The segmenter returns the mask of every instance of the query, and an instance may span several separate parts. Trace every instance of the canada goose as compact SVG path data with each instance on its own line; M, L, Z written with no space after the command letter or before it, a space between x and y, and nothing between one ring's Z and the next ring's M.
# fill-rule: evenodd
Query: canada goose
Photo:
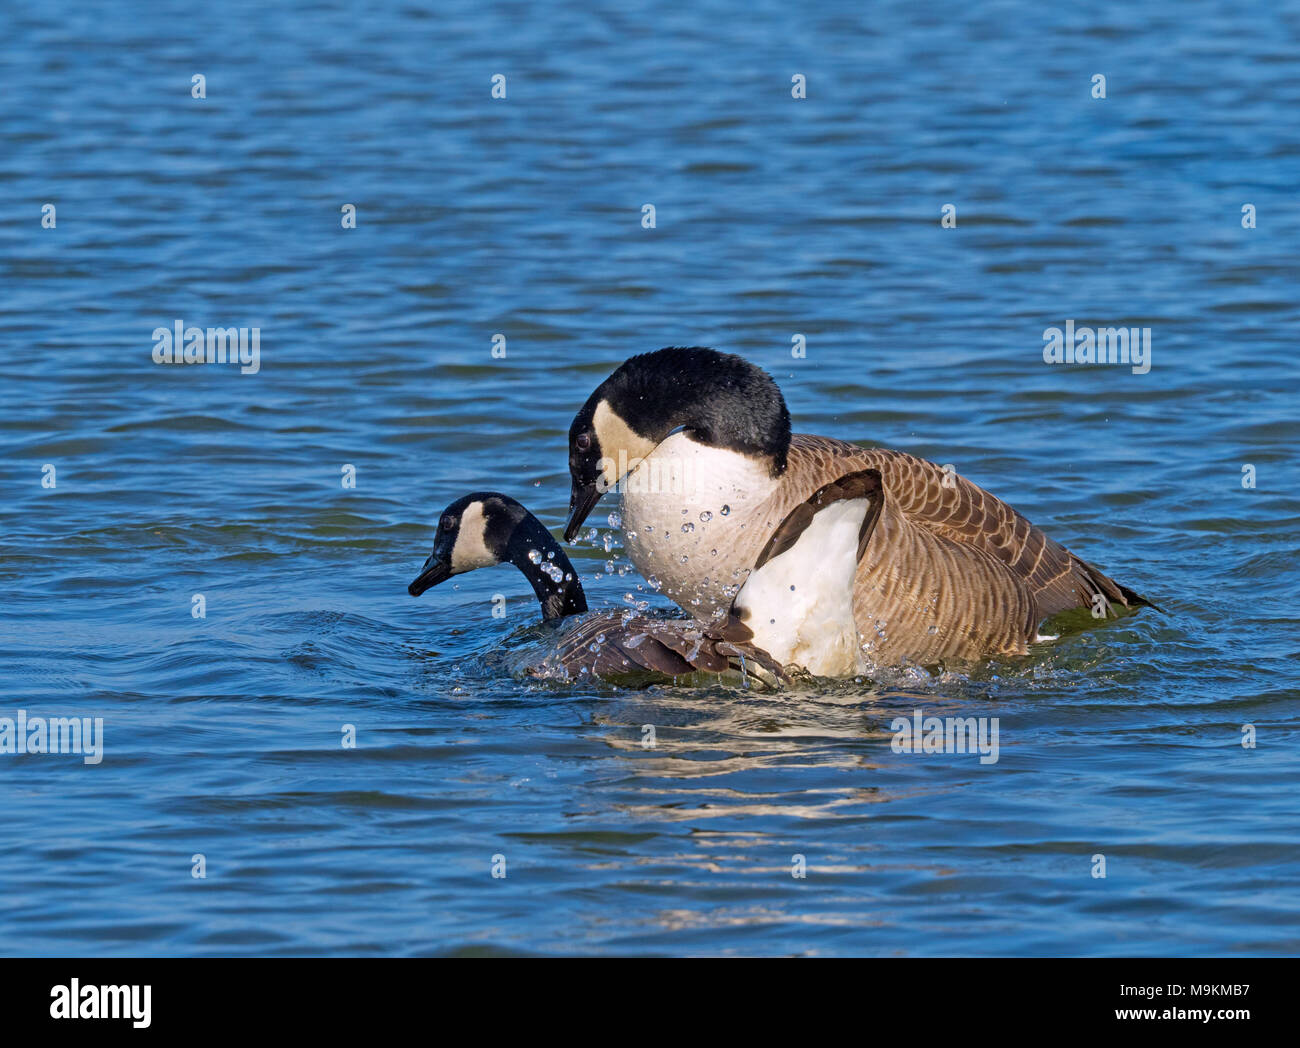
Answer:
M787 679L780 665L748 641L749 631L737 622L721 622L712 626L693 621L649 618L618 610L589 615L574 623L564 623L558 649L541 664L527 668L532 676L578 677L585 672L602 677L658 675L676 677L702 672L722 673L732 671L754 676L768 684ZM418 576L407 587L414 598L454 575L506 562L515 565L528 579L541 606L544 621L553 623L588 612L586 598L572 563L540 521L516 500L497 492L473 492L453 501L440 516L432 551Z
M774 658L788 654L775 633L797 629L812 606L829 605L822 628L831 648L842 641L845 594L842 581L825 566L848 554L855 557L850 612L863 656L876 665L1026 653L1042 621L1069 609L1094 607L1099 615L1149 602L1075 556L1005 503L964 478L902 451L861 447L832 438L792 433L782 393L767 372L739 357L697 347L672 347L630 358L599 385L576 415L568 432L572 503L564 537L570 541L605 490L619 487L627 551L635 567L681 607L706 621L733 611ZM812 492L855 474L877 471L882 486L861 519L861 536L845 518L813 528L826 512L808 504ZM844 676L864 668L859 659L851 667L833 651L807 651L804 667L823 675ZM778 533L786 554L780 588L755 573ZM791 606L803 587L802 605Z

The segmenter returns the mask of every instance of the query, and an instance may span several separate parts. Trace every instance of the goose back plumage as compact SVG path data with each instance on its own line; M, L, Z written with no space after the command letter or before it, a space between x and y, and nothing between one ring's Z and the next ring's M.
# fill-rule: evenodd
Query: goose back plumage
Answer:
M629 616L615 610L586 615L564 632L554 653L527 671L533 676L573 679L588 674L608 680L645 675L676 678L702 673L750 677L770 685L789 680L782 666L761 649L750 643L748 630L734 620L712 625L687 620Z

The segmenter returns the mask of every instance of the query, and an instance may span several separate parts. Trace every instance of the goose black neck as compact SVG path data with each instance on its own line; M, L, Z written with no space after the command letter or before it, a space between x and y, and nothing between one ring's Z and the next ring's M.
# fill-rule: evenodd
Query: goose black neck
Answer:
M572 563L552 535L530 514L515 529L510 538L508 550L510 562L520 569L531 584L541 607L544 620L555 620L569 615L585 613L588 609L583 590ZM548 567L561 576L557 579L548 571ZM529 556L530 551L538 560Z

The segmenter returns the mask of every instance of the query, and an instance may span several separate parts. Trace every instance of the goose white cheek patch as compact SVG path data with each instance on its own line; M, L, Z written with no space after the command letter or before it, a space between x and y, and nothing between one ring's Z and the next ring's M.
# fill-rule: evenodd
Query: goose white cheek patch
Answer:
M482 502L473 502L464 509L456 541L452 551L451 566L454 573L459 574L499 563L499 559L488 549L486 542L486 520L484 515Z
M749 576L734 605L754 634L754 642L783 664L801 666L817 676L844 677L860 672L863 664L853 612L853 597L860 529L870 504L866 498L836 502L818 512L793 547L771 560Z

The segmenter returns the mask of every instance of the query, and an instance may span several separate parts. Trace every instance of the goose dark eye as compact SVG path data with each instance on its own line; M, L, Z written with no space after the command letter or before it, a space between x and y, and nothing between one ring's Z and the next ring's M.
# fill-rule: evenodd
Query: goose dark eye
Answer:
M439 526L444 532L453 532L457 526L457 518L446 514L441 520Z
M589 433L584 432L578 434L575 440L575 445L579 451L584 452L589 451L592 445L592 439Z

